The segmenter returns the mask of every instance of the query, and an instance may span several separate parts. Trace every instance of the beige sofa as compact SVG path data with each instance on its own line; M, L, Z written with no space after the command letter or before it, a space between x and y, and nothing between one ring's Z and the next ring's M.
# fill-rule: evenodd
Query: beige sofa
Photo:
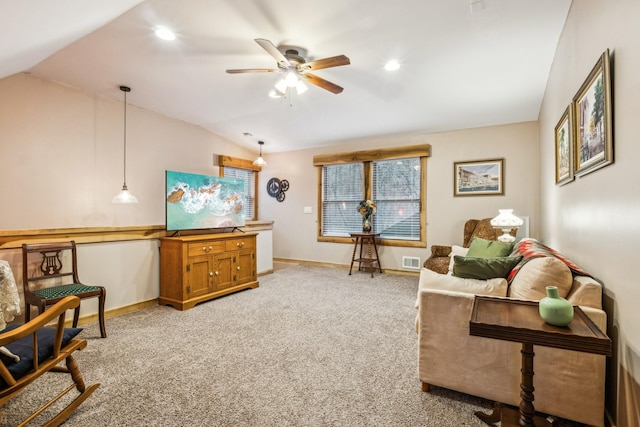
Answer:
M592 277L576 274L557 258L550 256L530 260L519 267L509 286L506 279L500 278L486 280L464 279L447 274L440 274L425 268L421 272L416 306L418 310L416 325L419 342L418 369L424 392L429 390L431 385L446 388L515 406L520 403L521 344L469 335L469 321L474 295L488 295L500 297L538 300L545 295L545 285L557 285L566 298L574 305L580 306L602 331L606 331L606 315L602 308L602 285ZM534 372L535 408L539 412L599 427L604 425L605 356L539 346L535 346Z

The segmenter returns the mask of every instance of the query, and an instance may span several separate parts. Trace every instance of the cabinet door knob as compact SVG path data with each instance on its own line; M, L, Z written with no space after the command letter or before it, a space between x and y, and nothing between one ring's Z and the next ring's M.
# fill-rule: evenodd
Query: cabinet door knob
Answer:
M240 270L240 266L237 266L237 270L239 271Z
M219 273L217 270L215 273L216 277Z
M212 250L212 246L209 246L208 250Z
M207 250L206 246L201 249L205 252L207 251Z
M210 272L210 276L212 277L213 276L213 272Z

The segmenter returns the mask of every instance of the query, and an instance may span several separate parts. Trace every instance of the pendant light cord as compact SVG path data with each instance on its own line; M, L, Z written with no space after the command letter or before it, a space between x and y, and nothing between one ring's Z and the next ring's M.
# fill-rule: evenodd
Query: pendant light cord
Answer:
M126 169L127 147L127 94L130 90L130 88L125 86L120 86L120 88L124 93L124 139L123 137L124 145L124 162L123 160L124 168L123 175L124 179L123 186L123 190L127 190L126 181Z

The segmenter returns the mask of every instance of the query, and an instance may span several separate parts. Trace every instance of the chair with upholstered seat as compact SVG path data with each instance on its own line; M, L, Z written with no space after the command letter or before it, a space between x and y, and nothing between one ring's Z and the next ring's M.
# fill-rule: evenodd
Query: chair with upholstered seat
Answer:
M37 306L39 314L43 313L47 306L53 305L67 296L73 295L81 299L97 297L99 308L98 314L100 326L101 336L106 337L106 331L104 313L106 294L106 289L102 286L87 285L80 282L78 275L76 241L69 242L38 244L22 244L23 264L23 283L25 306L25 321L30 321L30 305ZM32 254L38 254L38 271L29 272L30 262L34 262ZM77 327L79 317L80 307L79 305L74 309L73 327Z
M487 240L497 240L498 236L502 235L502 231L493 227L490 222L492 218L479 219L471 219L465 222L462 247L468 248L475 237L481 238ZM445 275L448 271L452 246L431 245L431 255L423 264L424 267ZM516 236L517 229L513 229L510 234Z
M75 337L82 329L64 327L66 310L79 307L80 301L78 297L70 296L62 299L47 311L22 325L11 325L0 332L0 345L6 349L0 356L0 408L44 374L50 372L64 372L70 374L72 384L60 393L23 420L19 425L24 425L35 419L54 403L75 388L80 394L45 424L41 422L40 425L57 426L64 422L82 402L98 388L99 383L95 383L87 387L72 353L86 347L88 341ZM56 318L57 322L55 327L45 327ZM58 366L64 360L66 366ZM21 419L24 415L17 414ZM21 411L25 408L17 408Z

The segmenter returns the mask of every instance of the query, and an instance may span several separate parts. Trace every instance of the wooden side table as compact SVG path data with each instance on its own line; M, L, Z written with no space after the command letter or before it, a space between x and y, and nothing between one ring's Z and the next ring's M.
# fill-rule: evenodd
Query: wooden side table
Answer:
M378 233L350 233L350 235L355 241L349 274L351 276L354 262L358 262L358 271L361 271L362 265L363 263L368 265L372 278L373 276L374 268L374 264L377 264L377 268L381 274L382 270L376 244L376 239L381 235ZM360 245L359 257L356 259L356 254L358 249L358 245ZM363 248L366 243L367 251L363 256Z
M612 342L578 306L574 306L574 318L567 327L557 327L546 323L539 315L538 302L481 296L476 296L473 305L470 322L470 335L522 343L521 396L522 400L519 406L519 414L509 408L497 406L492 414L476 413L479 418L491 425L500 420L503 427L508 426L536 427L550 425L545 419L535 416L533 379L534 345L544 346L612 356Z

